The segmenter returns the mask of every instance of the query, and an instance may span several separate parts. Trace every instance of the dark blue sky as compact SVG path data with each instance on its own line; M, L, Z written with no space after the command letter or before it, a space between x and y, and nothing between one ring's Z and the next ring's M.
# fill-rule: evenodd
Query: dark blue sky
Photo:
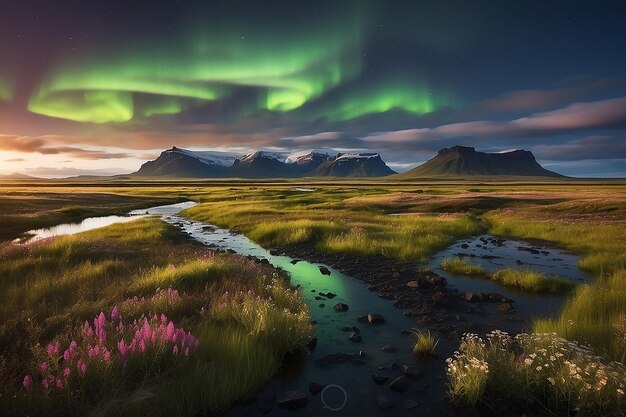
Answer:
M131 171L139 162L172 145L197 149L320 148L376 150L396 169L402 170L430 158L438 149L456 144L475 146L478 150L499 151L517 148L531 149L548 168L570 175L626 177L626 7L623 2L529 1L413 1L252 2L158 1L143 2L27 1L3 1L0 29L0 171L73 173L93 169L109 172Z

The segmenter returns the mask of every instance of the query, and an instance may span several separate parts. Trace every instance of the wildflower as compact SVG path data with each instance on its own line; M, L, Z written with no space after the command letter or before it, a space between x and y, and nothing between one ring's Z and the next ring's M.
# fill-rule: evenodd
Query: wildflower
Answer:
M46 362L42 362L39 367L41 374L45 374L48 370L48 364Z
M550 377L547 378L547 379L550 383L550 384L554 386L555 385L555 381L554 378Z
M32 385L32 378L30 375L26 375L23 380L22 384L25 389L30 389Z
M47 345L47 352L50 357L56 356L59 354L60 350L60 343L57 341L53 342L52 342Z
M71 372L70 368L68 367L66 367L63 371L63 375L66 380L69 379Z
M174 345L172 352L176 357L178 353L178 346L176 345Z
M43 379L41 382L42 387L46 390L49 388L49 384L47 379Z
M111 321L115 321L119 319L120 317L120 315L119 310L117 306L114 306L114 307L111 313Z
M537 366L536 369L537 371L541 371L542 370L542 366Z
M56 378L56 380L55 384L57 389L63 389L64 385L62 380L60 378Z
M189 356L189 347L186 347L184 353L185 357L188 358Z
M87 370L87 366L85 362L81 359L79 359L76 366L78 371L81 376L85 374Z

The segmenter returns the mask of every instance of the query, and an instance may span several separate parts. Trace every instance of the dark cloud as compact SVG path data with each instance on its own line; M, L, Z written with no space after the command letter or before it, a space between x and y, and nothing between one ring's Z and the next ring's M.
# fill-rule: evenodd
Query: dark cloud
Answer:
M589 159L611 159L622 158L626 159L626 139L616 140L608 136L591 136L574 140L562 144L550 145L539 145L531 148L534 154L540 159L556 161L577 161Z

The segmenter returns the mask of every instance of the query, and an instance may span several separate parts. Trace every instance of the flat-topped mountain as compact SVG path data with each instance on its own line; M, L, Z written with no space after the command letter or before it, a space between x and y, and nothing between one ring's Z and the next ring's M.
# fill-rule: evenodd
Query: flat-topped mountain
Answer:
M394 178L404 179L430 177L486 176L514 176L537 177L564 177L559 174L545 169L536 161L532 152L524 150L517 150L500 153L491 153L477 152L474 147L454 146L455 147L441 149L436 156L423 164Z
M390 175L395 173L384 162L378 154L351 152L335 154L325 150L317 150L294 152L278 152L262 150L246 154L212 151L192 151L174 147L162 152L157 159L144 163L139 170L131 175L147 177L212 178L236 177L241 178L280 178L314 176L360 177L370 177Z

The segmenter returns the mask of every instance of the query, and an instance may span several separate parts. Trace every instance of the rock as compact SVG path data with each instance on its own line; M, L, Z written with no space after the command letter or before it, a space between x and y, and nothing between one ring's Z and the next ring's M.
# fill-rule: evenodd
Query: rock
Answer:
M523 265L524 263L524 262L520 260L517 260L515 261L517 265Z
M269 264L269 260L265 258L263 258L259 260L259 264Z
M380 349L384 352L389 353L393 353L397 351L397 348L394 346L390 344L384 346Z
M364 351L360 350L359 351L357 354L357 356L361 358L365 358L365 356L366 356Z
M298 259L294 259L291 261L290 262L292 265L296 265L298 263L302 261L303 260Z
M450 304L450 301L448 296L442 292L439 291L432 295L432 301L440 305L445 305L443 306Z
M407 287L415 289L419 288L419 284L417 280L411 280L413 281L408 281L406 284Z
M419 282L420 286L425 285L427 285L433 287L441 287L447 285L447 280L444 278L440 276L433 273L432 273L420 278Z
M310 394L316 395L322 391L325 387L326 385L313 382L309 384L309 391L312 393Z
M403 375L402 375L393 380L389 385L390 389L396 392L406 392L409 388L409 381L407 377Z
M386 396L382 395L377 395L376 398L376 404L382 409L387 409L391 408L394 404L394 400Z
M338 303L333 306L333 309L338 312L344 312L348 311L349 307L347 304L342 303Z
M373 374L372 375L372 380L378 385L383 385L390 379L388 376L375 373Z
M278 407L289 409L294 409L304 407L308 403L308 399L305 393L300 391L288 391L278 395L276 403Z
M362 341L362 339L361 335L355 332L352 332L348 339L353 342L357 343Z
M316 348L318 340L317 337L312 337L307 345L308 349L312 351L313 350Z
M354 332L358 334L360 334L361 333L359 328L358 328L355 326L354 326L350 329Z
M324 303L320 303L319 306L320 308L324 308L325 306L325 304Z
M310 324L316 326L318 323L318 321L316 320L312 320L311 319Z
M332 299L336 297L337 295L331 292L327 292L325 295L328 299Z
M490 302L504 302L511 301L502 295L498 293L493 292L488 294L487 293L487 297Z
M314 297L316 301L317 299L318 301L323 299L323 298L319 296L316 296Z
M309 292L314 293L317 291L314 289L313 289Z
M367 315L367 320L370 325L381 324L385 322L385 318L381 315L379 314L371 313Z
M392 275L393 278L397 278L401 275L397 272L393 272Z
M514 313L515 310L510 302L502 302L498 304L498 311L503 312L501 313L509 314Z
M417 401L410 399L406 399L408 400L403 401L402 405L407 409L412 409L416 408L419 404Z
M408 377L413 379L417 379L421 378L423 374L422 370L414 366L403 365L403 374Z
M472 292L466 292L464 296L465 300L469 302L478 302L482 301L482 297L481 294L477 294Z
M368 316L364 315L365 316L361 316L357 317L357 321L361 323L368 323Z
M327 267L323 266L319 266L319 270L322 275L331 275L331 272Z
M465 243L464 242L461 246L462 249L468 249L469 247L469 245Z

